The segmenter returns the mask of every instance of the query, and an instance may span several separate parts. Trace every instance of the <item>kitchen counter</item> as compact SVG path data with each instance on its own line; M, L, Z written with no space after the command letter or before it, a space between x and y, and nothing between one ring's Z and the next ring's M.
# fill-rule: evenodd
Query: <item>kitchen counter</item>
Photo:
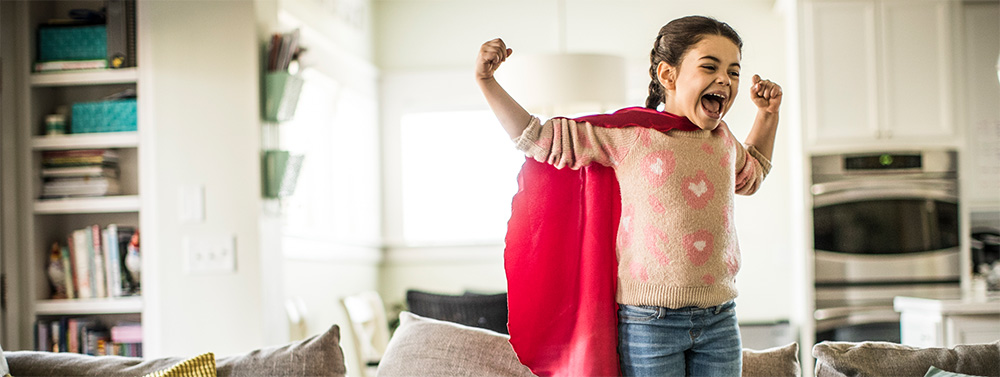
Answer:
M898 296L894 300L894 309L900 313L901 343L917 347L953 347L960 344L989 343L1000 340L1000 296L979 294L977 295L967 295L959 299L934 299Z

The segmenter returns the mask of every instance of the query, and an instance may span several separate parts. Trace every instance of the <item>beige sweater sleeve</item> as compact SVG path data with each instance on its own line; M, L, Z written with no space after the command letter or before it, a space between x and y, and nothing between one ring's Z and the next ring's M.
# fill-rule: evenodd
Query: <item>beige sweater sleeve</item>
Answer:
M771 162L764 156L753 146L746 147L735 138L728 128L723 122L719 127L726 127L726 132L735 145L736 149L736 170L735 193L742 195L751 195L759 189L760 185L771 169Z
M533 116L528 126L521 135L513 140L517 148L537 161L550 164L559 169L566 167L576 170L593 162L603 165L614 167L624 158L638 138L638 131L634 128L614 128L596 127L586 122L579 122L564 118L553 118L542 124L538 118Z

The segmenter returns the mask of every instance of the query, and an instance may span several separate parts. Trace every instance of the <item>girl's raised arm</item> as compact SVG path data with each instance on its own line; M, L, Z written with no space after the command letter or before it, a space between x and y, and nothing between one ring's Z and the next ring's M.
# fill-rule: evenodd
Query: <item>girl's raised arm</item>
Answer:
M512 50L507 47L501 39L498 38L484 43L481 47L476 61L475 74L476 80L493 112L512 139L520 136L531 120L531 115L506 92L494 78L494 73L502 62L512 54Z
M753 145L767 159L771 160L778 121L778 114L782 97L782 91L779 85L769 80L762 80L759 75L754 75L750 95L753 102L758 109L754 124L745 142L748 146Z

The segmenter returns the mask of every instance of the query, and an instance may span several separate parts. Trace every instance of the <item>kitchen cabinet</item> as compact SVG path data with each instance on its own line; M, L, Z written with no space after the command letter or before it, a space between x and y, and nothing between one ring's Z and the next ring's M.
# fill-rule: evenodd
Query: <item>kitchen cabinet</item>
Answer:
M954 113L954 54L955 44L952 40L956 2L947 0L815 0L804 2L800 13L802 64L802 81L808 146L875 146L949 143L955 140Z
M951 348L960 344L990 343L1000 340L1000 297L981 295L952 300L941 300L910 297L896 297L894 301L894 309L900 313L901 344L917 347L936 347Z

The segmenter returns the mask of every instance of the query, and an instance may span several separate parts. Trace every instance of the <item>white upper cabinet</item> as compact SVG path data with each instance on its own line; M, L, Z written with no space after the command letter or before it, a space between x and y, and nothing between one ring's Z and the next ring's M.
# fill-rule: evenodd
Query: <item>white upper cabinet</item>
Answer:
M956 139L954 132L953 46L951 33L954 2L945 0L814 0L803 3L800 21L802 33L804 106L806 115L807 139L810 147L854 147L895 145L900 146L953 143Z

